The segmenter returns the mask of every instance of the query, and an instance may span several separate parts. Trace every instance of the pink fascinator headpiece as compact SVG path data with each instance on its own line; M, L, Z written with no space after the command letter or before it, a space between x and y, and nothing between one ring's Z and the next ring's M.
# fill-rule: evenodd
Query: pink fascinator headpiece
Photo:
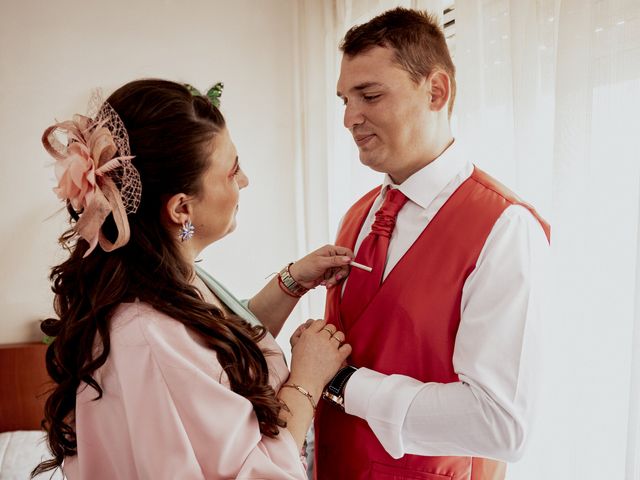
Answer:
M69 203L80 216L74 227L77 234L88 242L90 247L84 256L89 255L98 244L107 253L127 244L130 234L127 215L137 211L141 198L141 183L139 173L133 164L126 128L115 110L106 102L102 102L99 92L94 92L88 109L96 112L93 116L74 115L72 120L57 123L46 129L42 137L42 142L46 150L55 160L55 171L58 183L54 190L58 197ZM117 228L117 238L113 243L103 235L101 228L108 214L112 214ZM66 136L66 142L61 142L59 136Z

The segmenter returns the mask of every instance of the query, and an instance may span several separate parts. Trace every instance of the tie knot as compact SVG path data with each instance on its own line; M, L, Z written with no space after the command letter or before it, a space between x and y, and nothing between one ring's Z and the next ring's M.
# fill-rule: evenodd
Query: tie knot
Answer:
M399 189L389 189L386 193L384 202L375 215L375 221L372 227L372 232L373 234L390 238L392 232L395 226L397 215L408 199Z

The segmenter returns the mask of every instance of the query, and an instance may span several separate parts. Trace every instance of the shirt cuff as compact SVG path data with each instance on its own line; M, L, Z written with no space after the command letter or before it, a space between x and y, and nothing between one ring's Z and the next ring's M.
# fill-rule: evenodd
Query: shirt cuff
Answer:
M376 436L389 455L396 459L402 457L405 453L404 443L402 437L402 429L407 412L416 395L426 385L419 381L403 375L385 375L366 368L361 368L352 375L347 383L344 394L345 408L346 413L365 419Z
M369 402L382 381L387 377L375 371L362 367L351 375L345 387L344 396L344 404L346 413L365 419L367 414Z

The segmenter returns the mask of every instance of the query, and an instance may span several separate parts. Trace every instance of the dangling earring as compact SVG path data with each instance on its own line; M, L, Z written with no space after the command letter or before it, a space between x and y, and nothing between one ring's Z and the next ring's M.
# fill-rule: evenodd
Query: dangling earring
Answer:
M182 242L190 240L194 235L195 233L195 228L191 222L188 218L184 223L182 227L180 229L179 237Z

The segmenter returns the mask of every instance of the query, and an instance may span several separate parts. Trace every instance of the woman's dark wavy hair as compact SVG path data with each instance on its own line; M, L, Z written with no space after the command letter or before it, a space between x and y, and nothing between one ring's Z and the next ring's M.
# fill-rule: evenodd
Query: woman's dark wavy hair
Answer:
M45 320L42 325L43 333L56 338L46 352L46 366L55 386L46 401L43 424L48 436L48 444L54 458L38 464L31 476L59 467L65 457L76 455L75 410L77 389L83 382L97 391L96 400L101 398L103 390L92 374L107 361L110 350L109 323L111 315L119 304L137 299L170 316L201 336L209 347L214 350L221 365L228 376L231 389L252 402L262 434L273 437L284 424L278 417L281 406L268 382L268 371L265 356L257 344L266 334L264 327L253 327L238 317L226 317L214 306L204 301L189 281L193 269L180 256L176 242L177 232L169 232L160 223L162 203L177 192L197 196L202 190L201 180L208 166L212 139L226 126L222 113L203 96L194 96L182 85L164 80L138 80L127 84L115 91L107 100L121 118L128 132L133 161L140 174L142 186L142 199L137 212L129 216L131 237L126 245L110 253L97 248L85 259L88 243L77 238L70 228L58 241L70 251L69 259L51 269L55 311L58 317ZM112 237L116 230L110 216L103 227L104 234ZM79 216L68 206L73 224Z

